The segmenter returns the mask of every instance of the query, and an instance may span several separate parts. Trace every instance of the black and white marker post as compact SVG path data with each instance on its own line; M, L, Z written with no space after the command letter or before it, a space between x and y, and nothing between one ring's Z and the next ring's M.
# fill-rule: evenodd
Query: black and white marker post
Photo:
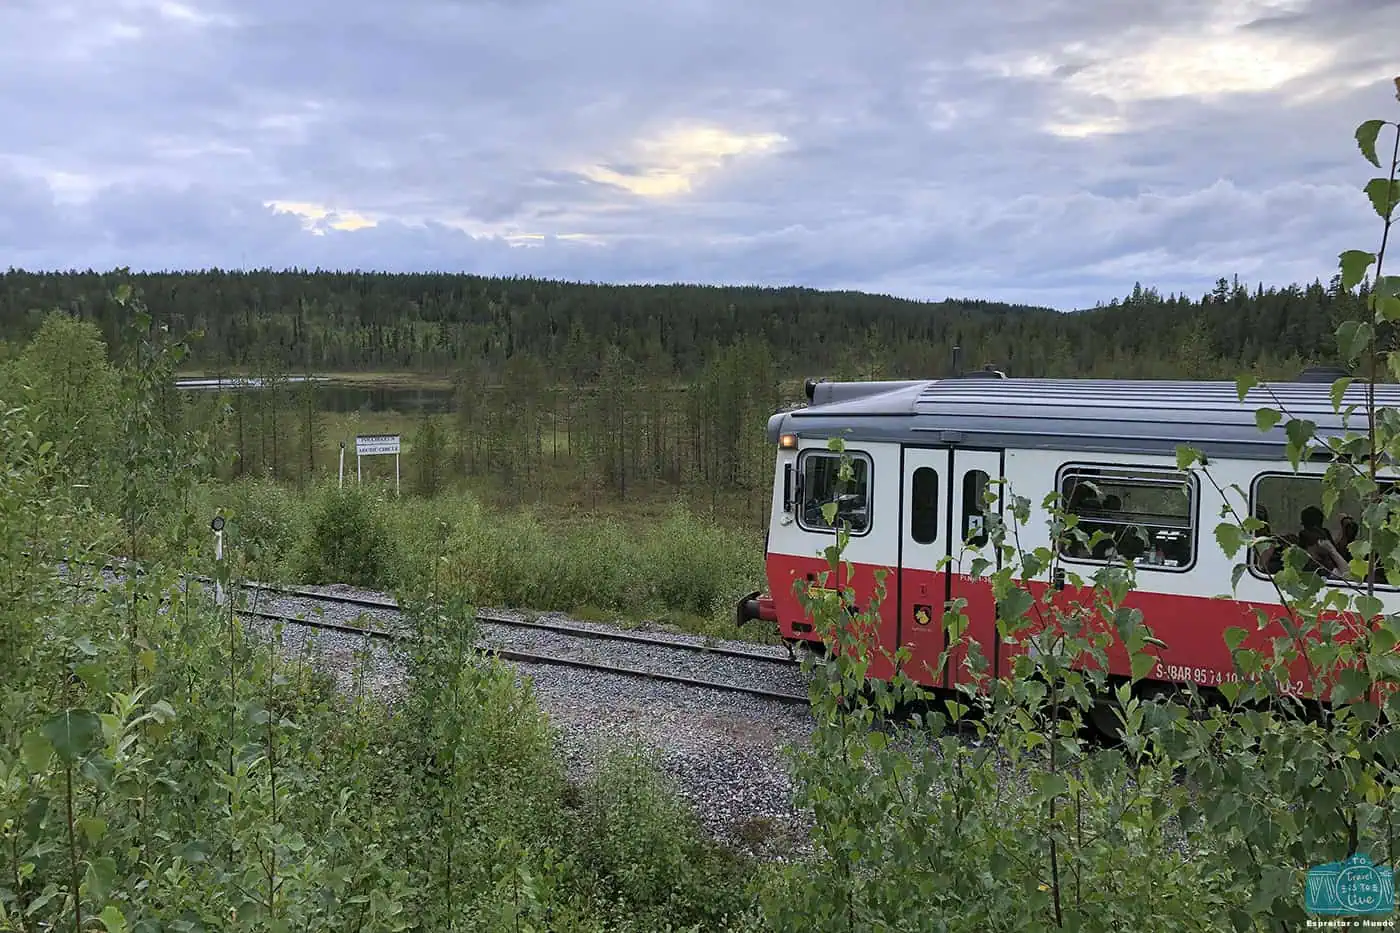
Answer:
M215 579L216 589L215 596L217 605L223 605L224 597L222 583L223 539L223 531L226 523L222 516L215 516L210 524L215 536L215 549L216 571Z

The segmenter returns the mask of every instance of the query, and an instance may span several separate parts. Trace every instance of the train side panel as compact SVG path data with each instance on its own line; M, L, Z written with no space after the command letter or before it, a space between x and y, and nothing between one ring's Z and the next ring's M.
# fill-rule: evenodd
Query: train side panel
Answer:
M1211 482L1198 475L1191 488L1189 530L1166 521L1154 529L1170 539L1170 548L1138 558L1137 583L1124 605L1141 610L1146 623L1165 646L1147 649L1157 660L1148 679L1213 687L1238 679L1224 633L1233 626L1248 633L1243 647L1269 652L1273 639L1286 634L1280 621L1285 611L1268 576L1253 566L1233 585L1232 572L1245 555L1226 556L1214 536L1225 500L1215 486L1228 490L1228 503L1238 515L1262 502L1268 504L1277 533L1295 530L1300 509L1320 501L1320 467L1304 468L1313 479L1295 477L1286 466L1263 461L1220 459L1210 461ZM900 565L907 507L898 444L850 442L847 451L867 464L867 523L851 540L844 558L854 566L853 584L862 609L872 597L877 572L887 573L878 636L887 651L903 641L916 655L907 673L928 686L945 684L943 671L931 667L942 647L945 585L954 597L968 597L969 633L993 665L990 673L1005 676L1027 644L997 636L994 605L987 583L970 575L970 560L955 561L951 582L940 573ZM766 563L772 608L784 637L818 640L793 589L795 581L815 581L830 570L822 551L834 543L834 533L815 528L799 514L801 502L785 510L789 465L797 476L804 456L825 451L825 441L808 439L795 450L780 450L776 465ZM1041 504L1051 490L1068 488L1067 478L1097 471L1128 478L1121 491L1133 495L1132 478L1159 479L1176 473L1175 457L1099 455L1045 450L1007 450L1003 496L1022 496L1031 501L1029 525L1018 529L1019 545L1026 553L1050 545L1049 514ZM1053 603L1064 612L1091 605L1093 575L1105 562L1062 555L1060 568L1084 578L1086 587L1056 586L1049 567L1025 582L1037 597L1054 588ZM1115 640L1109 654L1110 674L1132 676L1126 649ZM1376 589L1385 613L1400 611L1400 593L1387 587ZM1291 673L1290 689L1307 692L1305 666L1300 662ZM954 684L966 678L957 650L950 673ZM883 661L872 665L871 676L889 676L891 667ZM1256 612L1275 621L1261 631ZM926 624L920 611L930 605L936 610ZM1242 501L1233 486L1245 490L1251 499ZM1111 620L1098 618L1096 624L1111 627Z
M1244 552L1227 557L1216 539L1215 528L1221 521L1243 519L1246 510L1258 504L1256 479L1262 474L1278 475L1275 465L1262 461L1212 460L1208 468L1214 483L1198 475L1192 490L1190 559L1182 567L1138 562L1136 588L1123 605L1141 610L1146 624L1167 647L1147 649L1159 659L1148 679L1213 687L1238 679L1225 637L1226 628L1237 627L1248 633L1242 647L1268 652L1274 639L1286 634L1280 620L1286 614L1272 583L1257 567L1251 567L1234 586L1231 579L1236 564L1245 560ZM1151 471L1175 469L1175 458L1132 457L1096 457L1053 451L1008 451L1006 471L1014 489L1033 501L1029 526L1020 533L1026 549L1049 546L1049 515L1040 502L1070 470L1080 467ZM1090 606L1092 578L1103 562L1062 558L1061 567L1086 579L1083 589L1066 584L1054 596L1057 607ZM1127 651L1116 641L1109 653L1110 673L1123 676L1131 675ZM1296 506L1306 506L1310 480L1297 480L1288 470ZM1377 591L1386 612L1400 611L1400 595L1389 588ZM1299 660L1291 672L1290 690L1303 691L1306 678L1305 663ZM1053 584L1048 569L1028 583L1038 596ZM1025 645L1002 646L1003 671L1013 655L1025 650ZM1295 517L1275 516L1280 532L1288 531ZM1256 499L1248 503L1230 488L1235 484ZM1257 612L1262 611L1273 623L1260 630ZM1235 512L1228 520L1220 517L1226 502ZM1313 477L1321 476L1321 467L1304 470ZM1228 492L1224 498L1215 486Z

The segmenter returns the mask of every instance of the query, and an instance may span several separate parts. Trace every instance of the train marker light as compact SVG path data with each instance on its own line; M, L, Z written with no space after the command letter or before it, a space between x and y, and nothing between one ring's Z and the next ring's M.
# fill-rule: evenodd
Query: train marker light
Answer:
M779 446L783 449L794 449L797 445L797 439L795 435L789 434L785 434L780 437Z

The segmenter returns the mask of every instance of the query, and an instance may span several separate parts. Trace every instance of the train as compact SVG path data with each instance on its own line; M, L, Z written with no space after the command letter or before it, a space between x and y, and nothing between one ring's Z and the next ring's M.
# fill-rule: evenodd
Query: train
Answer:
M943 614L957 600L965 600L966 638L976 641L994 679L1010 674L1015 654L1028 650L1024 639L1007 639L998 629L991 582L974 567L999 567L997 550L987 539L989 508L1002 515L1007 494L1031 500L1031 520L1017 531L1022 552L1048 546L1057 557L1050 568L1017 578L1037 598L1053 586L1053 600L1086 600L1088 591L1065 583L1066 570L1087 581L1105 563L1132 560L1137 584L1124 603L1139 610L1158 641L1155 666L1138 683L1210 691L1240 679L1224 634L1233 625L1251 633L1245 647L1265 648L1274 632L1259 629L1256 608L1276 619L1285 611L1270 577L1280 566L1270 553L1250 553L1245 573L1232 580L1243 555L1228 556L1213 533L1231 487L1247 492L1249 509L1281 540L1328 540L1344 551L1356 524L1327 527L1322 513L1325 460L1311 457L1294 469L1288 460L1285 424L1259 425L1255 411L1270 406L1315 423L1319 440L1343 434L1346 426L1331 399L1336 369L1316 366L1288 382L1263 382L1241 397L1234 382L1015 378L991 367L938 379L853 382L806 380L807 404L771 415L765 431L776 453L765 545L766 590L748 594L737 602L736 623L771 622L789 643L822 642L793 585L802 579L815 584L831 569L824 553L837 534L821 507L836 501L836 523L846 523L850 578L832 582L854 589L857 608L870 606L877 571L886 571L869 676L889 677L894 648L908 648L907 674L925 687L951 691L970 677L961 638L941 666L937 660L950 645ZM1106 541L1093 549L1065 538L1052 542L1045 497L1054 490L1085 532L1103 530ZM1184 445L1205 454L1212 482L1178 466L1177 450ZM1110 678L1132 680L1128 652L1117 640L1108 653ZM1373 589L1385 613L1400 612L1400 587L1381 581ZM1376 385L1377 407L1400 407L1400 385ZM1355 586L1341 568L1318 568L1328 586ZM1365 405L1364 387L1354 383L1342 396L1342 406ZM1302 696L1310 689L1297 671L1284 688ZM842 456L849 458L851 477L838 491L837 474ZM1356 515L1359 504L1343 502L1335 512ZM1237 515L1246 505L1232 493L1229 500ZM1397 478L1393 470L1383 470L1383 489ZM829 450L829 440L840 437L845 451ZM988 506L988 487L1003 492Z

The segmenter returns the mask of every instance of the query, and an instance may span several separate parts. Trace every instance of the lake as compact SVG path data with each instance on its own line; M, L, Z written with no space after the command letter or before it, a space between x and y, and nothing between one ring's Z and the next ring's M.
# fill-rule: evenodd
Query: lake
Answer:
M342 379L328 376L286 377L286 383L297 384L313 381L316 385L319 408L324 411L339 413L358 411L374 412L441 413L450 411L454 391L450 388L439 386L414 386L400 380ZM192 391L258 391L264 387L260 379L248 377L201 376L178 379L177 387Z

